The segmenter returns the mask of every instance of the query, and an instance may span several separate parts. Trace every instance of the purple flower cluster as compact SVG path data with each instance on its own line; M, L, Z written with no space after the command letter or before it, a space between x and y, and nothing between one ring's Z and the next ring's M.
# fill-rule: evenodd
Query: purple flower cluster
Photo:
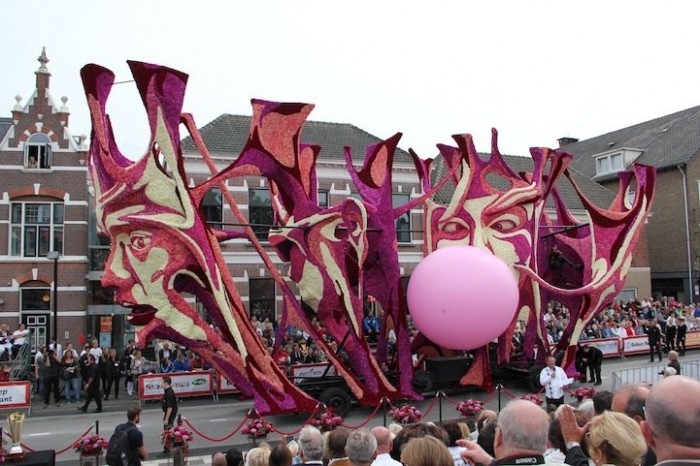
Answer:
M521 395L520 399L533 402L537 405L542 405L543 401L538 395L534 394L527 394L522 396Z
M266 437L273 429L273 425L261 418L256 418L242 428L242 433L247 435L251 438L257 438Z
M335 414L330 411L326 411L318 417L314 419L310 422L313 426L317 427L322 431L330 431L342 425L344 421L343 417Z
M468 399L459 403L456 408L462 416L466 416L475 415L483 408L483 404L481 401L473 399Z
M404 424L413 423L420 421L422 414L420 410L414 406L409 404L406 404L400 407L394 407L389 411L389 415L392 416L395 421L400 422Z
M181 426L176 426L166 430L162 433L160 437L162 443L169 446L178 445L186 445L188 442L193 440L193 435L185 428Z
M108 440L103 437L99 435L88 435L90 434L84 436L73 444L74 451L85 454L95 454L101 452L104 447L105 450L108 446ZM4 462L2 459L0 462Z

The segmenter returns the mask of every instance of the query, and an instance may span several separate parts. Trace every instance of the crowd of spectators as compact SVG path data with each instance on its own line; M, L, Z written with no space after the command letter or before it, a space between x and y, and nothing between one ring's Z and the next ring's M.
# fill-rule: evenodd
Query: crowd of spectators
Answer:
M700 464L700 432L697 428L697 417L700 412L700 382L684 376L676 376L665 379L652 387L645 385L625 385L615 393L601 391L577 407L571 405L543 408L527 400L513 400L498 413L482 409L471 428L461 423L449 422L439 426L429 422L350 430L343 427L324 433L310 426L303 427L297 439L283 439L273 446L265 443L245 453L235 449L212 454L212 466L291 466L295 464L325 466L446 466L567 464L571 466L642 466L682 464Z

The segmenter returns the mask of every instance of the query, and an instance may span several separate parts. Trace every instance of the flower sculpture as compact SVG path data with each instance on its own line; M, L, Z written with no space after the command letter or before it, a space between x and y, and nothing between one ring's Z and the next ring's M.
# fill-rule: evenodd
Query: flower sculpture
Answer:
M169 448L181 446L186 447L189 442L193 440L193 436L192 433L182 426L177 426L165 430L160 436L162 444L167 448Z
M106 449L109 443L107 439L99 435L85 435L73 444L74 451L86 455L96 455L101 453L103 449Z
M422 414L420 410L413 405L409 404L405 404L400 407L394 407L389 411L389 415L393 417L394 420L403 424L415 423L421 420Z
M481 401L473 399L469 399L459 403L456 408L457 412L458 410L462 416L473 416L477 414L483 407L483 403Z
M528 394L521 396L520 399L532 402L536 404L537 405L542 405L543 401L538 395L534 394Z
M336 414L332 410L327 410L314 419L310 422L313 426L317 427L322 431L330 431L342 425L344 421L343 417Z

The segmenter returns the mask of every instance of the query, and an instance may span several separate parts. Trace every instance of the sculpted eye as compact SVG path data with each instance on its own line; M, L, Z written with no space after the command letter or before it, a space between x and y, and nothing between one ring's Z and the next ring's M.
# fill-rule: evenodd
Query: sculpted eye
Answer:
M493 222L491 224L491 229L495 230L501 233L509 233L518 229L521 225L520 220L517 216L511 215L505 215L498 218Z
M468 236L470 231L468 226L463 220L459 219L454 219L445 223L441 228L442 233L449 239L462 239Z
M150 234L143 232L132 232L130 236L130 245L133 250L138 251L142 251L148 248L151 244L152 239Z

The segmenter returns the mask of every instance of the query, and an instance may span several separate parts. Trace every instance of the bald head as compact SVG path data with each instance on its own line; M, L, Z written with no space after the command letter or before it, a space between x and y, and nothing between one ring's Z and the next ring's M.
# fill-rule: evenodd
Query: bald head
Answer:
M391 432L386 428L382 426L377 426L372 429L371 432L376 439L377 443L377 454L387 453L391 451L392 447L392 439Z
M509 403L500 413L498 417L498 424L499 430L494 444L496 456L502 458L513 454L526 453L543 454L546 448L550 420L546 412L534 403L524 400L516 400Z
M697 426L700 418L700 381L683 376L675 376L664 379L652 388L648 397L646 407L646 421L643 426L645 437L654 450L659 461L671 459L691 458L695 459L700 458L700 431Z
M639 384L631 384L623 386L614 393L611 407L612 411L625 414L639 422L645 418L644 408L650 390L648 386Z

